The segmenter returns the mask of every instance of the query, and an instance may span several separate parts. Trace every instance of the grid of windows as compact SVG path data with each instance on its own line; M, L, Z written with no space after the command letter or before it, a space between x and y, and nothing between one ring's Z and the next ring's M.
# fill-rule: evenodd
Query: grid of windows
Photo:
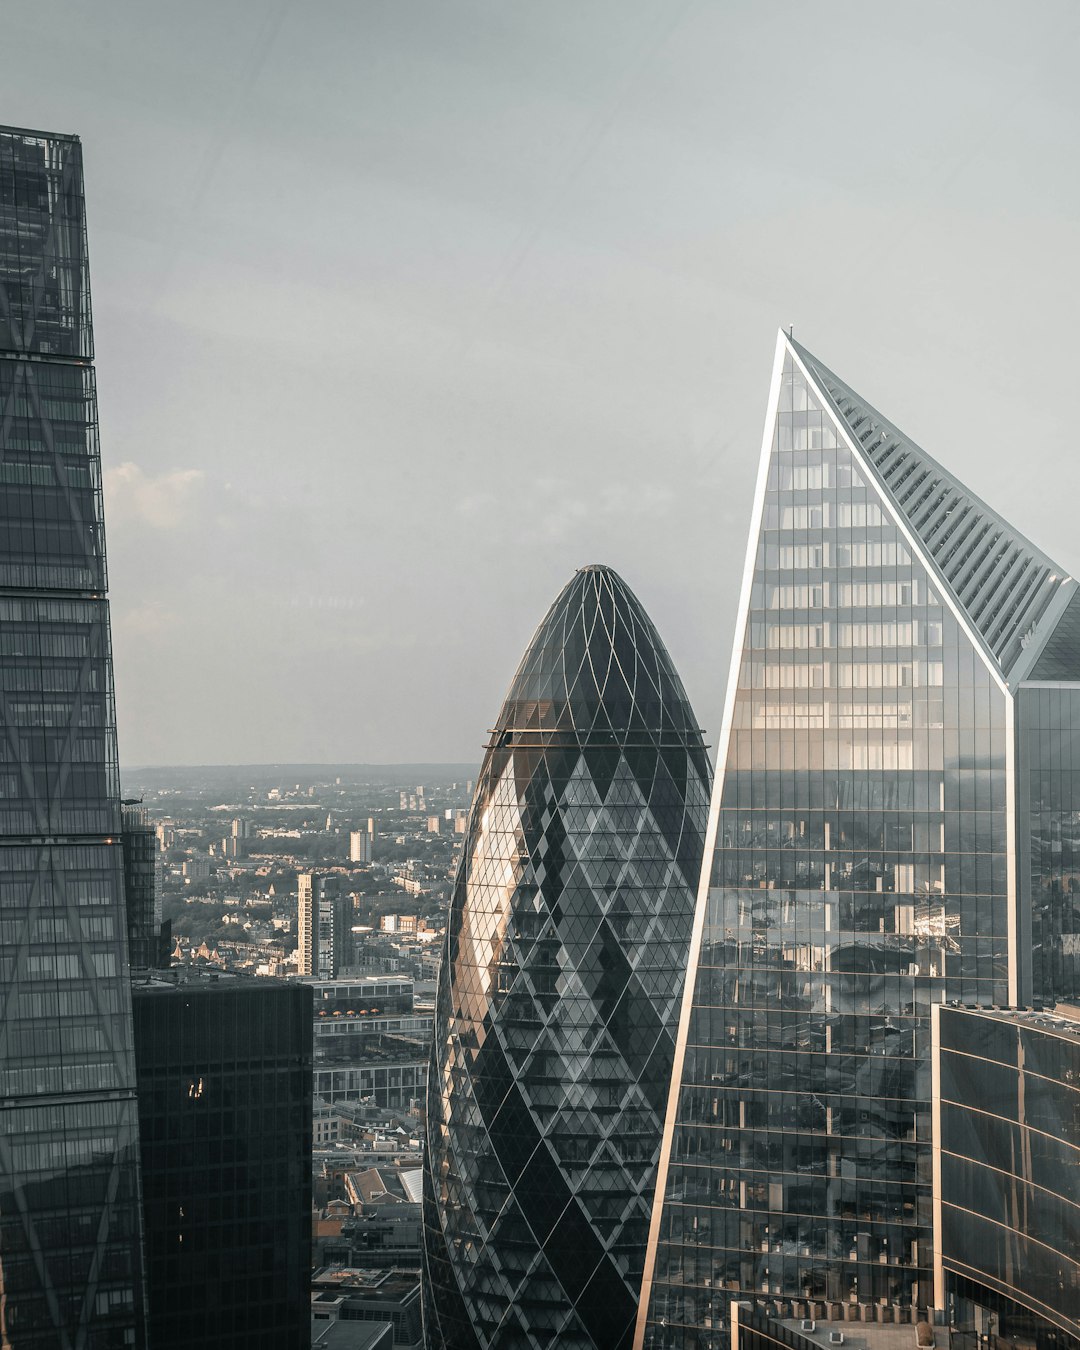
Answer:
M924 1306L930 1298L930 1005L945 998L990 1004L1008 1001L1007 694L942 597L940 584L897 525L864 460L850 450L836 414L788 348L780 383L738 680L718 806L718 829L655 1255L646 1345L694 1350L724 1345L731 1298L769 1298L788 1308L858 1303Z

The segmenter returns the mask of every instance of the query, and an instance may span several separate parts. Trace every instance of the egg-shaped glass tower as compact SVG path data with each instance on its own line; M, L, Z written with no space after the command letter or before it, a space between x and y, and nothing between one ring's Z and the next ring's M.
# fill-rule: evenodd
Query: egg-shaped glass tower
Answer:
M431 1350L506 1350L558 1345L561 1350L620 1350L631 1343L707 820L710 768L701 732L663 642L635 596L608 567L588 567L577 572L556 600L529 644L494 727L479 778L451 903L447 950L440 977L428 1102L428 1147L425 1174L425 1317Z

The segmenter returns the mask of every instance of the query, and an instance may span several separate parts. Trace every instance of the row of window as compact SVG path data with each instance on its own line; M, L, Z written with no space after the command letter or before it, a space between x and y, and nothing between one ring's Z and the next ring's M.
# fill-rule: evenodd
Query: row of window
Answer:
M884 662L833 662L786 664L772 664L759 660L746 659L741 663L739 675L739 688L795 689L804 688L902 688L941 687L944 683L944 667L942 662L916 660Z
M792 610L830 608L868 608L926 606L941 606L940 596L918 578L903 581L816 582L793 584L754 583L751 593L750 606L752 610Z
M916 619L908 621L860 622L830 622L803 624L779 624L752 619L748 626L747 648L791 650L827 648L940 647L943 642L943 623L939 620Z
M912 565L912 555L902 540L884 538L843 541L825 540L799 544L784 544L763 535L758 547L758 565L770 571L815 570L831 568L891 567Z
M786 530L862 529L884 526L892 523L877 502L838 501L824 501L813 505L798 505L767 502L763 510L762 528L767 531Z

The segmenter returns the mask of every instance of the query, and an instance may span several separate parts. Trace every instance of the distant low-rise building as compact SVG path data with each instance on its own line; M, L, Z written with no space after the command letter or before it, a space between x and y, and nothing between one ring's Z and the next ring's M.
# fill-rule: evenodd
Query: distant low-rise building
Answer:
M367 1101L381 1108L408 1111L413 1103L423 1099L426 1083L426 1067L433 1024L432 1012L414 1010L414 983L408 976L380 975L337 980L309 981L313 991L315 1097L332 1108L342 1103Z
M322 1268L312 1278L311 1317L317 1321L389 1322L393 1329L393 1350L423 1350L423 1333L418 1272L389 1269Z
M391 933L416 934L418 927L418 916L414 914L387 914L380 917L380 931Z
M182 867L182 875L185 883L209 879L212 868L209 856L196 854L184 860Z
M311 1340L312 1350L393 1350L393 1325L389 1322L369 1322L339 1321L325 1313L319 1314L313 1302L312 1309Z

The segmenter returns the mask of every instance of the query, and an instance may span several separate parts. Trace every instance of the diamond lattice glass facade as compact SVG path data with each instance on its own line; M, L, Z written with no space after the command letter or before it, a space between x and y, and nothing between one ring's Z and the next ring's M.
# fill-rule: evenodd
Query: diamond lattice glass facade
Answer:
M80 147L77 139L0 128L0 1000L0 1343L21 1350L69 1347L127 1347L142 1344L143 1296L139 1246L138 1141L123 889L117 763Z
M1071 977L1074 885L1059 842L1077 833L1071 786L1071 737L1080 727L1067 697L1044 698L1035 661L1055 646L1055 679L1080 674L1068 609L1077 584L800 346L780 335L714 798L716 844L702 896L679 1035L677 1105L667 1121L637 1344L702 1348L723 1345L732 1298L766 1300L788 1317L856 1303L871 1317L883 1306L917 1309L933 1302L930 1006L953 999L984 1006L1055 997ZM1026 749L1025 780L1017 782L1018 722Z
M679 678L653 625L618 576L603 567L578 571L551 608L523 658L493 732L476 791L451 906L447 954L440 978L429 1094L425 1213L426 1322L431 1347L590 1350L629 1346L636 1308L705 828L710 771L703 741Z

